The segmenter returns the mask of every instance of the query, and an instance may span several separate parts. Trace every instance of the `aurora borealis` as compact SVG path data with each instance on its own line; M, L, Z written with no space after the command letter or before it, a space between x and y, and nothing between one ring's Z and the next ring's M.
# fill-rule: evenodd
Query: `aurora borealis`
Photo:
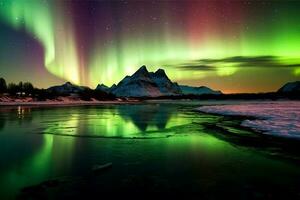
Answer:
M44 87L65 81L70 81L77 84L87 85L93 88L99 83L110 85L118 82L125 76L132 73L142 65L147 65L150 70L164 68L171 79L182 84L199 85L206 85L227 92L251 92L272 91L278 89L284 82L298 80L300 75L300 30L299 17L300 2L294 1L210 1L94 1L0 0L0 75L11 81L26 80L33 82L37 86Z

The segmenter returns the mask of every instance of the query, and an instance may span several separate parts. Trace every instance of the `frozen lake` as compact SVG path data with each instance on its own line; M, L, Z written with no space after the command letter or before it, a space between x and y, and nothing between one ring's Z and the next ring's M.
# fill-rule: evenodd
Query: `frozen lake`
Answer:
M52 187L61 189L45 188L41 191L42 195L52 194L52 197L63 197L67 195L75 197L79 195L101 195L105 192L114 191L132 192L145 191L171 193L177 192L194 193L207 197L221 197L225 195L235 196L241 199L246 194L250 197L262 197L284 195L297 196L300 179L298 152L298 146L293 144L293 149L286 149L285 145L267 140L264 136L238 126L244 119L226 117L201 113L196 110L202 104L215 106L216 102L184 102L156 102L132 105L74 106L64 107L0 107L0 199L12 199L21 194L22 188L38 184L53 179L66 179L68 180ZM112 162L112 168L98 174L91 175L93 166ZM233 105L239 102L224 102ZM54 191L64 191L65 193L52 192Z

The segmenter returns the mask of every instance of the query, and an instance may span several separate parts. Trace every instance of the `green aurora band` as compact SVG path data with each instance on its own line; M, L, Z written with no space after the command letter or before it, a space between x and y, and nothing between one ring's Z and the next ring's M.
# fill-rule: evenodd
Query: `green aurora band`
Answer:
M218 62L216 66L210 66L215 70L187 70L179 67L185 64L192 63L200 59L219 59L237 56L243 56L252 57L266 55L276 56L279 64L289 66L296 65L290 69L294 76L300 76L300 67L298 67L300 51L300 34L299 15L296 6L283 7L280 11L276 12L272 9L265 11L265 15L261 14L255 16L252 9L240 4L227 6L222 3L212 5L208 2L196 2L192 5L186 6L184 12L188 16L176 16L168 9L173 6L171 2L162 4L157 17L151 16L151 22L147 21L149 14L140 15L140 19L133 19L125 10L116 16L114 12L109 12L103 20L109 22L111 26L106 26L106 30L96 29L94 34L100 37L90 38L92 42L85 57L80 54L75 28L75 23L71 17L66 16L68 4L60 1L43 1L9 0L1 3L0 12L1 19L17 30L24 29L41 43L45 52L44 64L48 71L56 76L77 84L85 84L93 87L99 83L110 85L119 81L126 75L133 73L140 66L146 64L151 71L161 67L165 68L170 78L176 81L214 76L218 77L235 75L241 68L237 62ZM214 6L218 9L223 10L228 19L220 19L217 14L206 10L210 6ZM101 19L97 19L95 25L100 27Z
M8 0L0 8L0 14L4 20L16 29L24 29L40 42L44 48L45 56L44 64L48 71L57 76L78 84L80 83L79 76L79 71L77 62L76 47L74 38L72 32L72 23L65 20L61 20L62 16L58 15L62 12L60 6L56 6L56 8L44 1ZM59 11L54 15L53 10ZM44 4L47 3L47 6Z

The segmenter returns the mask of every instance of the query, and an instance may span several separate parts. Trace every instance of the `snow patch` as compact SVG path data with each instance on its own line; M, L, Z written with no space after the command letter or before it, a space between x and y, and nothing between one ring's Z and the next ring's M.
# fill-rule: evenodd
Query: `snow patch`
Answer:
M262 131L263 133L277 136L293 138L300 139L300 101L283 101L281 102L266 102L241 104L231 105L224 105L204 106L197 109L202 112L214 114L218 114L232 116L246 116L255 117L255 119L244 120L241 125L245 127L251 128L255 130Z

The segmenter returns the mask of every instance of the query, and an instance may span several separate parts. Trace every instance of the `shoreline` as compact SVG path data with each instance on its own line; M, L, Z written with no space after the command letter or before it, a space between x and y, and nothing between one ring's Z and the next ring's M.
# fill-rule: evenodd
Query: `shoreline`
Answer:
M42 101L24 102L0 102L0 107L7 106L65 106L90 105L98 105L117 104L134 104L142 102L143 101L125 101L111 100L109 101L66 101L68 102L60 101Z
M243 103L247 103L270 102L279 102L277 101L284 102L299 102L299 100L285 100L287 99L274 101L266 100L239 100L235 99L231 100L223 100L215 99L211 100L203 99L193 99L195 100L187 99L136 99L134 100L104 100L100 101L96 100L89 101L79 100L55 101L47 100L49 101L0 101L0 107L9 106L79 106L92 105L123 104L127 104L150 103L157 103L184 102L201 102L200 107L202 106L209 105L211 106L216 105ZM214 114L212 113L205 113L208 114ZM248 116L241 116L244 117L250 117Z

